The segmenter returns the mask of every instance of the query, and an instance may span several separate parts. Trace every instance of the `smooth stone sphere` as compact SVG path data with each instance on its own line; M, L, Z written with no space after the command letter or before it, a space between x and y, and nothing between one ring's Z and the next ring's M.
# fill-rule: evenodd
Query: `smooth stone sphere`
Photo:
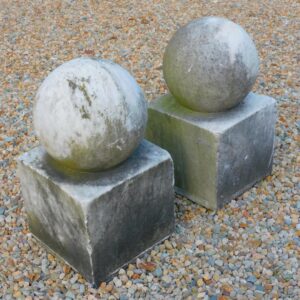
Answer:
M165 79L168 87L172 95L184 106L193 110L204 112L218 112L227 110L239 104L246 96L250 91L254 84L258 74L259 66L259 58L254 44L252 40L242 27L226 19L217 17L205 17L191 22L177 31L170 41L165 52L163 62L163 70Z
M109 61L86 58L78 58L65 63L53 71L44 81L38 90L34 107L34 126L38 137L41 143L52 157L63 165L73 169L86 170L102 170L110 168L127 159L136 148L143 137L147 119L147 104L142 91L132 76L124 69L118 65Z

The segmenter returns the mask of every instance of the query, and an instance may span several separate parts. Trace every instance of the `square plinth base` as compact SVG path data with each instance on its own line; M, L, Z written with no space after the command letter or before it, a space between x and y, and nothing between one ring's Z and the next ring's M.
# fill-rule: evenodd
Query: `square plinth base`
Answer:
M250 93L241 104L234 108L225 112L212 114L192 111L178 104L171 95L166 95L151 103L148 110L148 122L146 134L147 139L167 150L173 158L175 170L175 191L206 207L214 210L219 208L251 186L256 182L271 172L274 144L274 132L276 116L275 99Z
M30 229L35 236L55 253L81 273L92 284L98 285L100 281L108 280L115 271L155 244L170 235L174 226L173 164L170 155L164 150L144 140L130 158L115 168L102 172L88 173L78 172L61 168L46 154L41 146L26 153L19 158L19 173Z

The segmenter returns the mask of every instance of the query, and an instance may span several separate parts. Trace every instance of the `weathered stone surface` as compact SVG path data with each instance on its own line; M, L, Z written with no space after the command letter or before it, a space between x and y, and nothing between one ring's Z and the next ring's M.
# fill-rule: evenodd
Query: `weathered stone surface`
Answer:
M144 140L129 159L113 169L101 172L79 172L69 169L57 169L56 163L45 151L42 147L35 148L21 156L19 160L19 173L30 229L35 236L53 251L86 277L88 281L97 285L99 281L108 279L112 273L120 267L170 234L173 230L174 220L173 164L170 155L164 150Z
M171 93L182 105L194 110L204 112L217 112L224 111L233 107L243 100L250 91L255 81L258 74L259 64L259 58L254 44L251 38L242 27L226 19L217 17L206 17L192 21L178 30L169 42L164 55L163 64L164 77Z
M259 180L271 172L274 144L274 131L276 115L275 100L269 97L254 94L250 93L240 105L226 112L211 114L195 112L182 106L169 94L151 103L148 110L148 123L146 135L149 140L167 150L173 158L175 170L175 184L177 192L206 207L212 209L219 208L236 196L240 194Z
M85 58L78 58L63 64L50 73L38 90L33 113L34 124L37 135L43 146L52 157L71 168L83 170L97 169L102 170L110 168L122 162L136 149L143 137L147 119L147 105L142 91L132 76L120 66L110 61Z

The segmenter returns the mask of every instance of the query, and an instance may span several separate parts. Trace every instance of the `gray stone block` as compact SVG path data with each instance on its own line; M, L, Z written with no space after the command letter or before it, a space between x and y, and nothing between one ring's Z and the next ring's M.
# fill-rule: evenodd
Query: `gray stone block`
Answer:
M100 281L109 279L116 270L155 244L170 235L174 226L173 164L170 155L164 150L144 140L130 158L115 168L105 171L92 173L75 171L61 167L48 155L42 147L38 147L26 153L19 158L19 167L18 171L21 181L23 194L31 232L44 244L78 271L84 275L87 280L94 284L98 285Z
M170 95L164 96L149 104L148 115L148 121L146 136L149 140L167 150L173 158L175 170L175 190L193 201L213 210L220 208L227 202L243 192L271 172L274 147L274 131L276 116L275 100L269 97L249 93L241 104L234 108L225 112L209 114L192 111L182 106Z

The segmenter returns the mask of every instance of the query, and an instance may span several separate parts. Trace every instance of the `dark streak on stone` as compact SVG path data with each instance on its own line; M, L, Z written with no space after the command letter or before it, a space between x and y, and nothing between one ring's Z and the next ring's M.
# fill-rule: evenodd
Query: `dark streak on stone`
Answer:
M79 85L73 81L69 79L67 79L69 85L72 90L73 95L74 93L76 88L80 90L83 93L84 97L88 103L89 106L93 105L90 97L88 93L85 85L84 82L89 82L90 80L90 78L87 79L81 78L82 83L83 81L82 85ZM79 108L79 112L81 113L81 117L84 119L90 119L90 115L87 111L83 105ZM75 103L74 106L77 110L78 108L78 107Z
M73 91L73 94L74 92L77 87L76 83L75 83L71 80L67 79L68 83L70 87Z
M79 110L81 114L81 117L84 119L90 119L90 115L86 110L84 106L82 105L80 109Z
M92 104L91 99L87 91L86 87L84 83L83 82L81 86L78 86L78 88L83 94L89 105L90 107Z

